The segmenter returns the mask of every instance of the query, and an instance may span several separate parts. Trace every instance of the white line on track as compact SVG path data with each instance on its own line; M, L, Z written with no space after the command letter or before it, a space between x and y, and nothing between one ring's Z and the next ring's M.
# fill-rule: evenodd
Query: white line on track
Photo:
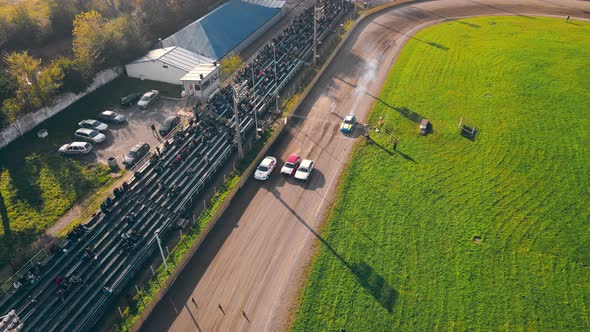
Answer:
M329 184L328 185L325 192L315 213L316 218L320 210L323 205L323 203L326 199L326 197L330 190L332 184L342 165L342 161L339 161L338 165L335 171L334 172Z

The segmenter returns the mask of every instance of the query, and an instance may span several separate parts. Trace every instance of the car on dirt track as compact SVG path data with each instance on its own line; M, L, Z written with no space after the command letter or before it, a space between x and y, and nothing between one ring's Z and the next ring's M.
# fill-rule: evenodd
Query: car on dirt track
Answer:
M291 154L286 161L281 169L281 174L294 175L302 160L299 156L295 154Z
M104 111L97 115L97 118L105 122L118 124L123 123L127 120L125 116L112 111L106 110L108 111Z
M105 135L95 130L91 129L83 128L81 128L75 131L74 135L75 137L85 141L88 141L92 143L97 144L103 143L106 139Z
M81 155L88 154L93 149L93 145L87 142L81 142L75 141L77 142L74 142L62 145L59 149L59 152L64 155Z
M344 118L344 119L340 127L340 131L345 134L350 133L353 131L354 126L356 122L356 118L354 114L350 113Z
M301 163L294 176L296 179L303 180L308 180L314 168L315 164L316 163L312 160L303 160Z
M275 158L271 156L266 156L262 161L257 168L254 174L254 178L258 180L263 180L261 181L267 180L270 176L270 175L276 166L277 162L276 158Z
M78 125L81 129L82 128L92 129L97 131L102 132L106 131L108 129L108 125L96 120L92 119L89 119L79 122Z
M143 95L137 104L141 109L146 109L152 105L154 103L160 98L159 91L157 90L151 90Z

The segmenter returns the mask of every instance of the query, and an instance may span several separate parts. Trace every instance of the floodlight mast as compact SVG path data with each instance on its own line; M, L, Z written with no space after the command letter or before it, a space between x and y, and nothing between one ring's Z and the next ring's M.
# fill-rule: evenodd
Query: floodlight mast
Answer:
M324 7L323 3L320 1L314 5L313 18L313 62L314 66L317 65L317 56L318 58L317 51L317 22L323 17L324 13Z
M231 85L233 92L234 113L234 117L236 133L236 138L238 150L239 160L243 159L243 148L241 136L240 122L239 118L238 105L245 96L247 92L247 81L243 81L242 83L235 83Z

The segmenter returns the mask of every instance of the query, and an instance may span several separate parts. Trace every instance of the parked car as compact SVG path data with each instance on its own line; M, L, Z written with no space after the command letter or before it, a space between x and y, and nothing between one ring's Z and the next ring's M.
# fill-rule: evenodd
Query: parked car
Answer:
M64 155L81 155L88 154L93 149L93 145L87 142L81 142L75 141L77 142L74 142L62 145L59 149L59 152Z
M308 180L314 168L315 164L316 163L312 160L303 160L301 163L294 176L296 179L303 180Z
M150 146L146 143L141 142L137 144L127 153L127 154L124 158L122 163L125 165L126 169L130 168L133 166L143 158L150 150Z
M178 116L173 115L166 118L161 125L159 131L160 135L163 136L167 135L172 129L178 125L179 121L179 120Z
M95 130L84 128L79 128L74 134L74 136L85 141L88 141L92 143L99 144L105 141L107 137L103 134Z
M354 114L350 113L344 118L344 119L340 127L340 131L343 133L351 133L353 130L354 126L356 122L356 118Z
M270 175L276 166L277 160L276 162L276 158L270 156L266 156L262 161L257 168L254 174L254 178L258 180L267 180L270 176Z
M286 161L281 169L281 174L294 175L301 162L301 158L297 155L295 154L291 154Z
M123 123L127 120L125 116L112 111L107 110L100 113L97 117L99 119L105 122L118 124Z
M81 129L82 128L92 129L97 131L102 132L106 131L108 129L108 125L96 120L92 119L89 119L79 122L78 125Z
M126 96L122 97L120 102L122 106L130 106L134 104L139 100L141 96L139 94L135 93L132 93Z
M137 104L141 109L146 109L158 100L159 100L159 91L155 90L151 90L143 95Z

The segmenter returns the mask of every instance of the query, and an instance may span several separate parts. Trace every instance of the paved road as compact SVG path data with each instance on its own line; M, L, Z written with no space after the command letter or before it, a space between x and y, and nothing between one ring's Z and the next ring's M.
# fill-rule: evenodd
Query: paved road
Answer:
M298 288L303 266L308 262L317 236L316 231L331 200L344 164L349 156L354 139L338 133L340 118L349 112L354 112L362 121L373 103L401 46L416 31L449 18L482 15L552 15L590 18L590 2L561 0L440 0L399 7L378 14L365 21L355 32L329 67L288 127L288 133L281 138L272 153L283 161L292 152L317 161L317 169L310 182L300 183L277 174L265 183L248 181L208 238L144 326L144 331L272 331L281 330L288 317ZM336 103L336 114L329 113L331 103ZM465 24L465 29L475 28Z

